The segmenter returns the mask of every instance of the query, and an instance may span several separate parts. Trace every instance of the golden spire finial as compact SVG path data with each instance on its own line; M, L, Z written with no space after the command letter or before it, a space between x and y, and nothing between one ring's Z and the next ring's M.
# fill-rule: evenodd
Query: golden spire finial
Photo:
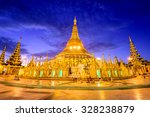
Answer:
M78 31L76 23L77 23L76 17L74 17L74 24L72 30L71 40L72 39L79 39Z
M22 36L20 36L19 42L23 41L22 40Z
M77 22L76 17L75 15L74 20L74 24L75 26Z
M128 37L130 42L132 42L132 38L131 40L130 34Z
M6 45L4 48L4 52L6 49Z

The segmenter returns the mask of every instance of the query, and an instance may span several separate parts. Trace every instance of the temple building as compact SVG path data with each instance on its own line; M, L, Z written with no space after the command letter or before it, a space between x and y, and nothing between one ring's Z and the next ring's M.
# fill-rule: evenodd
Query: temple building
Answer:
M19 71L21 67L21 62L22 64L21 60L20 47L20 40L17 44L16 49L15 47L14 51L6 62L5 61L6 46L2 52L2 54L0 56L0 74L11 75L13 74L18 75ZM21 38L20 39L21 41Z
M45 62L37 62L34 60L34 56L26 68L24 74L22 74L23 76L36 77L42 77L59 78L63 77L64 78L101 78L120 77L124 77L133 76L133 73L121 59L120 61L116 58L118 57L114 57L114 60L111 60L110 56L108 62L103 55L102 59L98 59L93 56L95 55L93 55L86 50L80 38L78 33L77 22L76 18L74 18L74 22L72 30L71 36L62 52L61 52L49 61L47 58Z
M143 59L137 51L136 48L133 43L131 38L129 36L130 48L130 56L128 59L128 64L126 64L121 60L117 60L119 59L115 56L113 61L109 55L107 61L103 54L101 58L95 58L93 54L89 53L84 46L79 36L76 17L74 19L73 26L71 36L63 50L57 55L53 58L52 59L48 59L48 54L43 62L41 59L38 62L33 55L32 58L30 62L29 62L27 66L21 66L22 61L21 63L20 45L20 41L18 42L16 47L14 51L7 61L5 63L5 57L6 47L5 47L0 56L0 74L4 74L19 75L20 77L37 78L80 78L78 79L84 78L82 79L89 78L100 78L104 80L107 80L113 78L124 78L141 75L146 73L150 73L150 62L147 61Z
M141 56L138 52L130 36L129 35L130 49L130 55L128 59L129 63L128 61L128 66L131 68L135 75L140 75L144 73L150 73L150 62L149 62L145 60Z

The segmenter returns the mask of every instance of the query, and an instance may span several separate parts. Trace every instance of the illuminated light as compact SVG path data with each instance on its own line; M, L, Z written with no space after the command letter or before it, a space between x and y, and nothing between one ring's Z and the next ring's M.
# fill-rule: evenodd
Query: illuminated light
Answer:
M76 48L80 49L82 47L79 46Z
M102 59L98 57L98 58L95 59L100 60Z
M52 80L51 86L55 86L55 82L53 81Z
M128 57L128 61L131 61L133 59L130 57Z
M36 66L38 66L38 62L37 61Z
M97 86L100 87L100 82L98 82Z
M70 49L72 49L72 46L70 46Z
M99 79L101 77L101 73L100 70L97 70L97 75Z
M114 72L116 77L118 77L118 74L116 70Z
M40 77L44 76L43 75L43 71L40 71Z
M76 49L76 46L74 46L74 49Z
M55 70L52 70L52 77L56 76L55 75Z
M34 71L34 77L36 77L36 71Z
M61 69L59 72L59 77L62 77L63 73L63 71Z
M108 77L111 77L111 73L109 69L108 72Z

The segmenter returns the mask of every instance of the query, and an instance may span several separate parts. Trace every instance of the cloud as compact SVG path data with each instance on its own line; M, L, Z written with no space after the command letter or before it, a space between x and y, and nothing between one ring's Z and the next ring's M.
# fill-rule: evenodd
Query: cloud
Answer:
M37 57L47 57L45 56L49 55L47 56L51 58L55 56L60 52L56 50L49 50L45 51L37 53L33 53L31 54Z
M0 50L3 50L6 45L7 50L6 48L6 52L11 53L13 52L17 44L17 42L14 42L13 39L12 39L8 37L2 37L1 35L0 40ZM21 44L21 53L24 54L29 54L28 50L25 48L25 45Z
M54 39L53 37L53 40L45 37L41 38L41 40L47 44L51 49L41 52L37 53L33 53L32 55L40 57L40 56L44 56L43 57L47 55L47 53L49 57L53 57L57 55L57 54L63 50L67 42L63 40L60 40L60 38L56 38Z
M74 16L77 16L79 30L80 34L78 35L83 35L81 39L86 42L89 42L88 44L84 43L87 50L97 52L107 50L114 49L120 46L118 41L121 41L122 38L127 37L128 34L134 32L132 33L138 34L142 36L148 34L149 34L146 29L149 29L149 14L150 9L149 4L144 1L138 2L134 0L129 2L130 1L110 0L111 1L105 0L69 0L71 1L65 0L43 0L30 0L30 4L28 0L1 0L0 3L0 44L1 42L0 49L3 49L4 46L7 45L8 52L12 52L16 46L16 42L11 41L16 35L21 34L25 35L29 39L31 43L26 43L28 47L33 47L32 52L36 51L34 45L36 45L31 42L35 42L40 38L47 44L48 44L50 48L44 47L40 47L43 48L43 52L39 53L34 53L37 55L41 55L45 56L48 52L50 55L55 55L64 48L70 34ZM22 47L22 53L29 53L23 44ZM117 37L110 41L109 36L115 36ZM85 37L88 39L95 39L95 42L90 42ZM3 40L5 41L3 43L1 38L8 38ZM97 37L101 37L100 42ZM28 45L32 43L33 45ZM9 43L9 39L11 40Z
M41 30L47 31L46 30L52 31L51 32L50 38L51 37L55 35L63 37L71 30L67 27L71 27L74 15L78 17L77 18L83 26L82 31L91 29L91 27L96 27L96 28L89 31L90 32L94 33L100 31L115 31L120 29L126 27L126 26L122 20L116 20L117 18L114 21L114 16L112 16L112 12L109 11L103 3L104 1L102 0L101 2L95 1L91 1L85 0L76 2L63 0L51 1L53 0L45 0L45 2L42 1L44 0L38 0L38 2L34 0L31 0L31 1L30 5L27 1L18 1L6 0L2 0L1 4L0 5L0 27L1 29L10 30L16 30L24 28L26 29ZM115 22L116 23L111 23L111 22Z
M61 39L61 40L58 38L51 38L53 39L46 38L42 37L44 38L41 38L41 40L51 47L56 48L59 50L62 50L63 48L63 46L64 48L67 42L66 41Z
M13 2L10 0L2 0L2 1L0 5L0 17L3 17L1 18L0 19L0 27L7 27L11 26L12 27L19 26L23 24L30 25L39 25L48 26L46 27L52 26L57 27L57 29L62 31L65 27L70 25L70 22L72 22L74 16L77 15L79 16L77 17L82 17L82 20L87 19L88 16L91 20L90 21L94 19L100 19L102 18L101 15L103 12L101 11L104 11L104 7L101 3L94 1L89 1L85 0L76 2L63 0L52 1L50 0L45 0L45 2L42 1L44 0L38 0L38 2L33 0L31 0L30 4L26 1L13 1ZM97 12L101 12L101 14L97 15L96 16ZM94 16L93 14L94 12Z
M106 43L102 42L93 42L95 41L88 43L88 45L86 45L86 49L92 52L102 52L106 50L111 50L117 48L118 46L110 42Z
M49 29L45 26L37 24L21 24L20 27L26 29L31 29L34 30L32 29L37 30L47 30Z

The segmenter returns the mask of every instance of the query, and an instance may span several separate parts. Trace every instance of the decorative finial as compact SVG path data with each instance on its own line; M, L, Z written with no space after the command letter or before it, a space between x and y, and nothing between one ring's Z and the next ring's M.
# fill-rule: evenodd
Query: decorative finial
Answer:
M128 36L130 42L132 42L131 38L132 37Z
M34 59L34 55L32 55L32 59Z
M6 50L6 46L5 45L4 50Z
M20 38L19 42L23 41L22 40L22 36L20 36Z
M77 22L76 17L75 15L74 20L74 24L75 26Z

